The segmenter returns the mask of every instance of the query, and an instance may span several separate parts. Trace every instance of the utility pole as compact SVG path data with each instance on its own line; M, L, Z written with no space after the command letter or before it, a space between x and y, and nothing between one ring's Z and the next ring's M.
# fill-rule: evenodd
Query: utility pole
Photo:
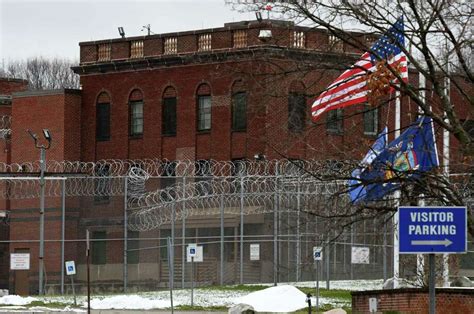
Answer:
M46 157L46 149L50 148L52 139L50 133L48 129L43 129L43 133L44 137L47 141L47 145L41 144L41 146L38 142L38 136L30 130L27 131L33 139L35 144L35 148L40 149L40 178L39 182L40 186L40 218L39 253L39 285L38 294L43 296L44 292L43 278L44 274L44 214L45 192L45 183Z

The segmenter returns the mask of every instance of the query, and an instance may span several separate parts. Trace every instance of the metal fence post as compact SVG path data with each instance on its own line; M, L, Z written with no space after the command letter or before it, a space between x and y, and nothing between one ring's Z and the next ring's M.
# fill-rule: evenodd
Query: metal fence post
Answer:
M175 229L176 211L176 203L173 203L172 209L172 213L171 232L171 239L172 245L171 249L173 252L172 256L171 257L171 262L173 266L173 270L174 268L174 256L175 244L174 246L175 240ZM173 286L174 284L174 276L173 278Z
M275 165L275 186L274 207L274 211L273 222L274 226L273 235L273 272L274 286L276 286L278 281L278 160Z
M224 236L225 232L224 225L224 194L221 194L220 201L220 285L222 286L224 283Z
M128 198L127 200L128 182L128 177L124 177L124 231L123 229L124 237L123 262L123 288L124 292L127 292L128 274L128 216L127 211L128 205L127 207Z
M300 177L298 177L297 186L297 232L296 253L296 281L298 282L300 279L300 271L301 259L300 228L300 221L301 199L301 182Z
M185 201L183 200L182 203L182 255L182 281L181 288L184 288L185 282L185 276L186 256L185 240L186 236L186 215L185 211L186 211L185 205ZM185 190L186 178L183 174L183 199L185 198Z
M240 284L243 284L243 266L244 258L243 260L244 246L244 217L243 212L244 214L244 208L243 204L244 200L244 185L243 176L241 176L240 183Z
M62 213L61 220L61 268L61 293L63 296L64 292L64 280L65 258L65 198L66 190L65 183L66 185L66 180L62 180L62 194L61 209Z

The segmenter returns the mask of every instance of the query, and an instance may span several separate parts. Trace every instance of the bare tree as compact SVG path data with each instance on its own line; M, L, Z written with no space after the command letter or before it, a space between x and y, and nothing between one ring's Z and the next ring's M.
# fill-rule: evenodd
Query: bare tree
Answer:
M474 147L472 135L470 137L468 121L474 119L474 113L472 53L473 37L472 31L473 11L471 3L459 0L431 0L425 1L413 0L383 1L361 0L324 0L296 1L274 1L272 13L279 18L292 20L301 25L326 29L329 33L351 46L363 50L367 50L366 44L361 38L348 30L362 31L377 36L383 34L402 14L405 19L405 47L401 47L406 54L412 68L426 77L427 84L426 91L435 95L436 101L426 102L420 97L419 89L411 83L403 82L398 86L394 86L421 108L425 114L433 118L436 124L449 132L459 141L462 152L471 159L474 155ZM455 104L445 89L447 78L463 103L468 103L467 116L464 112L466 108ZM229 0L236 8L246 10L261 10L265 4L248 4L244 1L240 5L238 0L234 1ZM393 75L399 77L395 68L389 68Z
M29 84L29 88L32 90L56 89L65 88L79 88L79 76L72 71L70 68L78 63L67 59L53 58L55 59L48 59L41 57L35 57L24 60L20 60L9 62L5 68L0 70L2 76L14 78L19 78L26 79Z

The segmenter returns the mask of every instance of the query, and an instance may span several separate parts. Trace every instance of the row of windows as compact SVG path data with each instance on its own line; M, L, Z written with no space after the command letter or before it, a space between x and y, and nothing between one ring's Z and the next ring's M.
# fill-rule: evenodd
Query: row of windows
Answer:
M236 30L232 32L232 48L243 48L248 46L248 41L247 30ZM129 42L129 58L144 58L144 40L135 40ZM163 48L162 53L165 55L178 53L178 41L179 37L175 36L170 37L165 37L163 40ZM212 48L212 33L197 34L197 51L210 51ZM306 48L306 33L302 31L292 31L290 43L292 48ZM105 43L97 45L97 61L110 61L111 59L112 48L110 43ZM336 51L343 51L343 42L337 37L333 35L329 35L328 37L329 49Z
M197 51L210 51L212 48L212 33L197 34ZM174 36L164 38L163 43L163 49L162 53L166 55L169 54L178 54L178 37ZM136 40L130 42L130 49L129 58L144 58L144 40ZM242 48L247 46L247 34L246 30L237 30L233 32L233 48ZM97 53L98 51L97 60L100 61L111 61L111 43L106 43L97 45Z
M101 95L96 106L96 139L101 141L110 139L110 97ZM237 131L245 131L247 127L247 94L245 91L237 92L232 95L232 130ZM167 135L171 136L176 135L177 115L177 97L174 95L162 98L162 135ZM132 137L138 137L142 136L144 128L144 104L143 99L129 100L129 135ZM203 132L211 130L212 114L212 98L210 94L197 95L197 130Z
M304 131L307 119L306 114L307 108L305 94L291 91L288 98L288 130L292 132L300 132ZM247 125L247 93L242 91L233 94L231 102L232 114L232 130L237 131L246 131ZM162 135L172 136L176 135L177 117L177 96L162 98ZM144 127L144 104L142 99L129 101L129 135L132 137L139 137L143 135ZM197 95L197 131L201 132L210 131L212 123L212 99L211 95ZM98 141L108 140L110 137L110 102L99 102L96 106L96 137ZM373 135L377 134L378 128L378 109L366 106L364 110L363 117L364 134L369 135ZM326 128L328 132L339 134L343 132L343 109L338 109L327 112Z

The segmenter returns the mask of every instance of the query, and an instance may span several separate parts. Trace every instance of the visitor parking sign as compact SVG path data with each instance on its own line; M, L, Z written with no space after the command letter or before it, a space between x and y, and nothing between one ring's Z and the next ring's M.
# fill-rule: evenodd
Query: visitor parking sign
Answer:
M440 253L465 253L467 250L467 211L466 207L399 207L399 227L400 253L410 254L427 253L425 254Z

